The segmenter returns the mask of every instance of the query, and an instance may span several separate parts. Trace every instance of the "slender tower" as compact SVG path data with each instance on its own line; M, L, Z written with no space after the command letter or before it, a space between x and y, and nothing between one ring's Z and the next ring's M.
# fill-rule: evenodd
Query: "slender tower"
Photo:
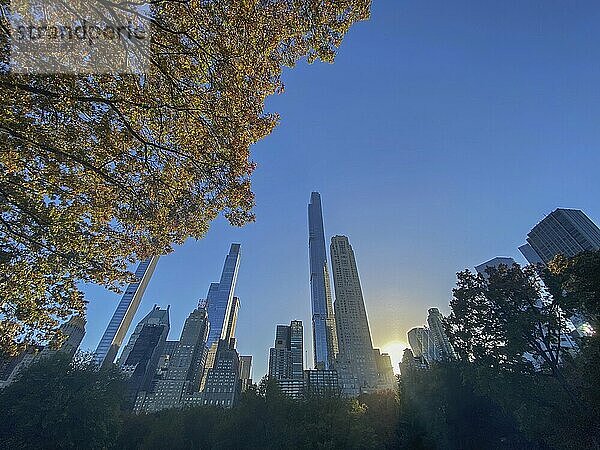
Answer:
M339 352L338 361L343 365L348 367L357 378L361 388L367 387L374 387L378 381L376 360L374 355L370 330L357 267L354 252L346 236L334 236L331 241L331 254L335 292L335 305L337 331L339 342Z
M337 352L337 338L335 320L332 307L330 281L327 262L321 201L320 193L312 192L310 202L308 206L309 237L310 274L314 360L314 364L316 369L328 369L332 368Z
M136 282L129 284L100 341L94 355L94 360L99 368L113 363L120 347L139 306L144 293L156 266L159 256L154 256L141 262L135 272Z
M229 253L226 257L220 281L219 283L211 283L207 297L208 309L208 318L210 325L210 329L206 346L210 347L213 343L217 343L219 339L226 339L233 336L227 336L230 319L231 314L237 315L237 310L233 311L234 305L234 293L240 261L240 244L231 244ZM232 334L235 330L231 330Z

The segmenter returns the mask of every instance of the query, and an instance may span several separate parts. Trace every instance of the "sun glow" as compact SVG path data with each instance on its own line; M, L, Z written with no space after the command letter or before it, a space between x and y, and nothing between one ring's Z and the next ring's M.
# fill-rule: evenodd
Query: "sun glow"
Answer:
M393 368L395 373L399 373L399 365L398 365L401 361L404 350L410 347L405 342L399 341L393 341L386 344L381 348L381 352L389 354L392 361Z

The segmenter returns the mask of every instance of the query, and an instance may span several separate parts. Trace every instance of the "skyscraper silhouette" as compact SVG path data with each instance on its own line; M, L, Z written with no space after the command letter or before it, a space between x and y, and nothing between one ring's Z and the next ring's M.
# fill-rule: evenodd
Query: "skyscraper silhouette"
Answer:
M310 275L314 358L314 366L319 369L328 369L333 366L338 349L337 334L332 306L330 282L325 243L321 200L319 192L312 192L310 202L308 206Z

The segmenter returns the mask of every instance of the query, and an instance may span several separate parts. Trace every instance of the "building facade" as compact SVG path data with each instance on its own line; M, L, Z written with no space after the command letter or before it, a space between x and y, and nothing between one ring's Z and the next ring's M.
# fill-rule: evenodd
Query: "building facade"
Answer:
M129 284L114 313L102 337L94 354L94 361L100 367L112 364L114 361L140 304L142 297L155 269L159 256L154 256L141 262L135 272L136 282Z
M157 372L157 377L152 384L151 391L140 391L135 402L134 411L138 412L143 411L152 412L172 408L177 408L183 406L188 398L198 394L200 390L200 384L207 355L206 344L209 326L207 313L205 309L197 308L189 315L184 324L180 339L171 351L173 352L167 359L166 367L158 367ZM160 359L165 360L164 355Z
M427 320L429 328L429 332L434 344L434 360L439 361L444 361L456 359L456 355L444 330L442 320L442 316L437 308L430 308L428 311L428 316Z
M268 374L270 378L274 379L285 394L293 398L301 398L304 387L304 360L303 355L304 351L303 340L303 325L301 321L293 320L289 326L283 325L277 325L276 334L274 347L270 349Z
M39 345L32 345L17 355L12 357L5 357L0 360L0 389L6 387L16 380L17 377L20 372L28 367L38 359L40 354L44 349L44 347Z
M240 365L240 360L239 355L234 345L236 340L232 339L228 341L222 340L218 341L216 356L214 364L207 372L205 386L202 395L203 404L228 408L235 406L239 400L241 392Z
M513 258L507 257L496 257L475 267L476 272L483 276L483 277L488 278L489 276L487 272L487 268L497 268L502 265L503 265L510 269L517 262Z
M59 327L60 333L63 337L63 341L59 345L51 344L43 349L40 353L40 356L49 356L59 352L66 355L70 358L74 357L85 335L86 320L83 316L75 315Z
M404 349L402 360L399 364L400 374L404 379L409 378L415 375L418 371L425 370L429 369L429 364L426 359L422 356L415 356L411 350L412 349Z
M125 402L125 407L133 409L138 395L140 391L147 392L152 388L152 383L158 367L160 357L163 353L170 326L169 321L169 308L163 310L155 305L150 313L139 322L123 351L117 363L121 370L127 377L127 390Z
M600 251L600 230L582 210L558 208L548 215L527 234L527 243L519 248L521 252L530 263L535 264L539 263L548 264L556 255L561 254L568 257L572 257L584 251Z
M223 337L226 340L228 340L235 337L235 330L240 306L240 302L239 298L234 296L232 301L231 310L228 318L226 331Z
M409 344L412 350L413 355L418 358L422 357L429 363L435 360L436 354L435 345L432 336L427 327L415 327L409 331L407 335Z
M338 349L335 321L332 305L330 280L327 261L321 200L320 193L312 192L308 208L310 278L312 314L313 342L314 366L319 369L328 369L333 366Z
M397 386L396 377L394 373L390 355L386 353L382 353L377 348L373 350L377 368L378 378L377 390L396 390Z
M44 357L50 357L59 353L67 356L70 360L74 357L83 339L85 332L86 321L84 317L77 315L72 317L58 328L62 339L60 343L57 338L47 346L35 345L29 346L27 349L16 356L0 358L0 389L12 383L16 378L20 371L25 369L35 362Z
M306 370L304 373L304 396L335 396L340 395L340 391L338 381L338 374L336 370Z
M378 373L364 300L354 252L346 236L334 236L331 241L331 254L335 294L334 306L335 310L339 351L336 363L343 367L348 367L351 373L355 375L362 390L369 390L375 388L378 383Z
M240 372L241 388L241 392L245 392L249 387L253 385L252 376L252 356L240 356Z
M234 294L240 261L240 252L241 248L240 244L231 244L229 253L226 258L219 283L211 283L207 296L208 311L208 315L210 323L210 329L207 342L209 347L221 339L228 339L228 326L234 303ZM235 318L232 320L237 320L237 309L234 314ZM239 302L237 304L239 308Z

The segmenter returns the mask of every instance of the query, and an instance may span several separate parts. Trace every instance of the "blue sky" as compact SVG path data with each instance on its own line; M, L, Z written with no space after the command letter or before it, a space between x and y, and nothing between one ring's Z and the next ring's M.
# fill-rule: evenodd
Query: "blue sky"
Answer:
M134 324L156 304L171 305L171 339L178 339L184 319L206 293L210 282L217 281L231 241L243 244L237 294L242 299L237 331L239 352L254 355L254 379L264 375L276 325L303 319L308 360L312 362L307 222L307 206L312 189L322 193L326 239L336 234L347 234L355 250L375 346L384 346L395 341L406 341L406 331L425 322L427 307L436 306L446 313L456 272L496 256L512 256L522 262L518 249L530 228L556 207L582 208L596 223L600 223L599 193L600 137L600 3L589 1L378 1L373 5L372 20L356 25L349 33L334 64L301 64L285 74L286 93L269 100L267 110L281 113L281 123L272 135L252 148L253 159L259 164L253 179L257 222L238 230L219 218L203 241L191 241L161 259L138 312ZM82 349L94 349L120 297L96 287L88 287L88 326Z

